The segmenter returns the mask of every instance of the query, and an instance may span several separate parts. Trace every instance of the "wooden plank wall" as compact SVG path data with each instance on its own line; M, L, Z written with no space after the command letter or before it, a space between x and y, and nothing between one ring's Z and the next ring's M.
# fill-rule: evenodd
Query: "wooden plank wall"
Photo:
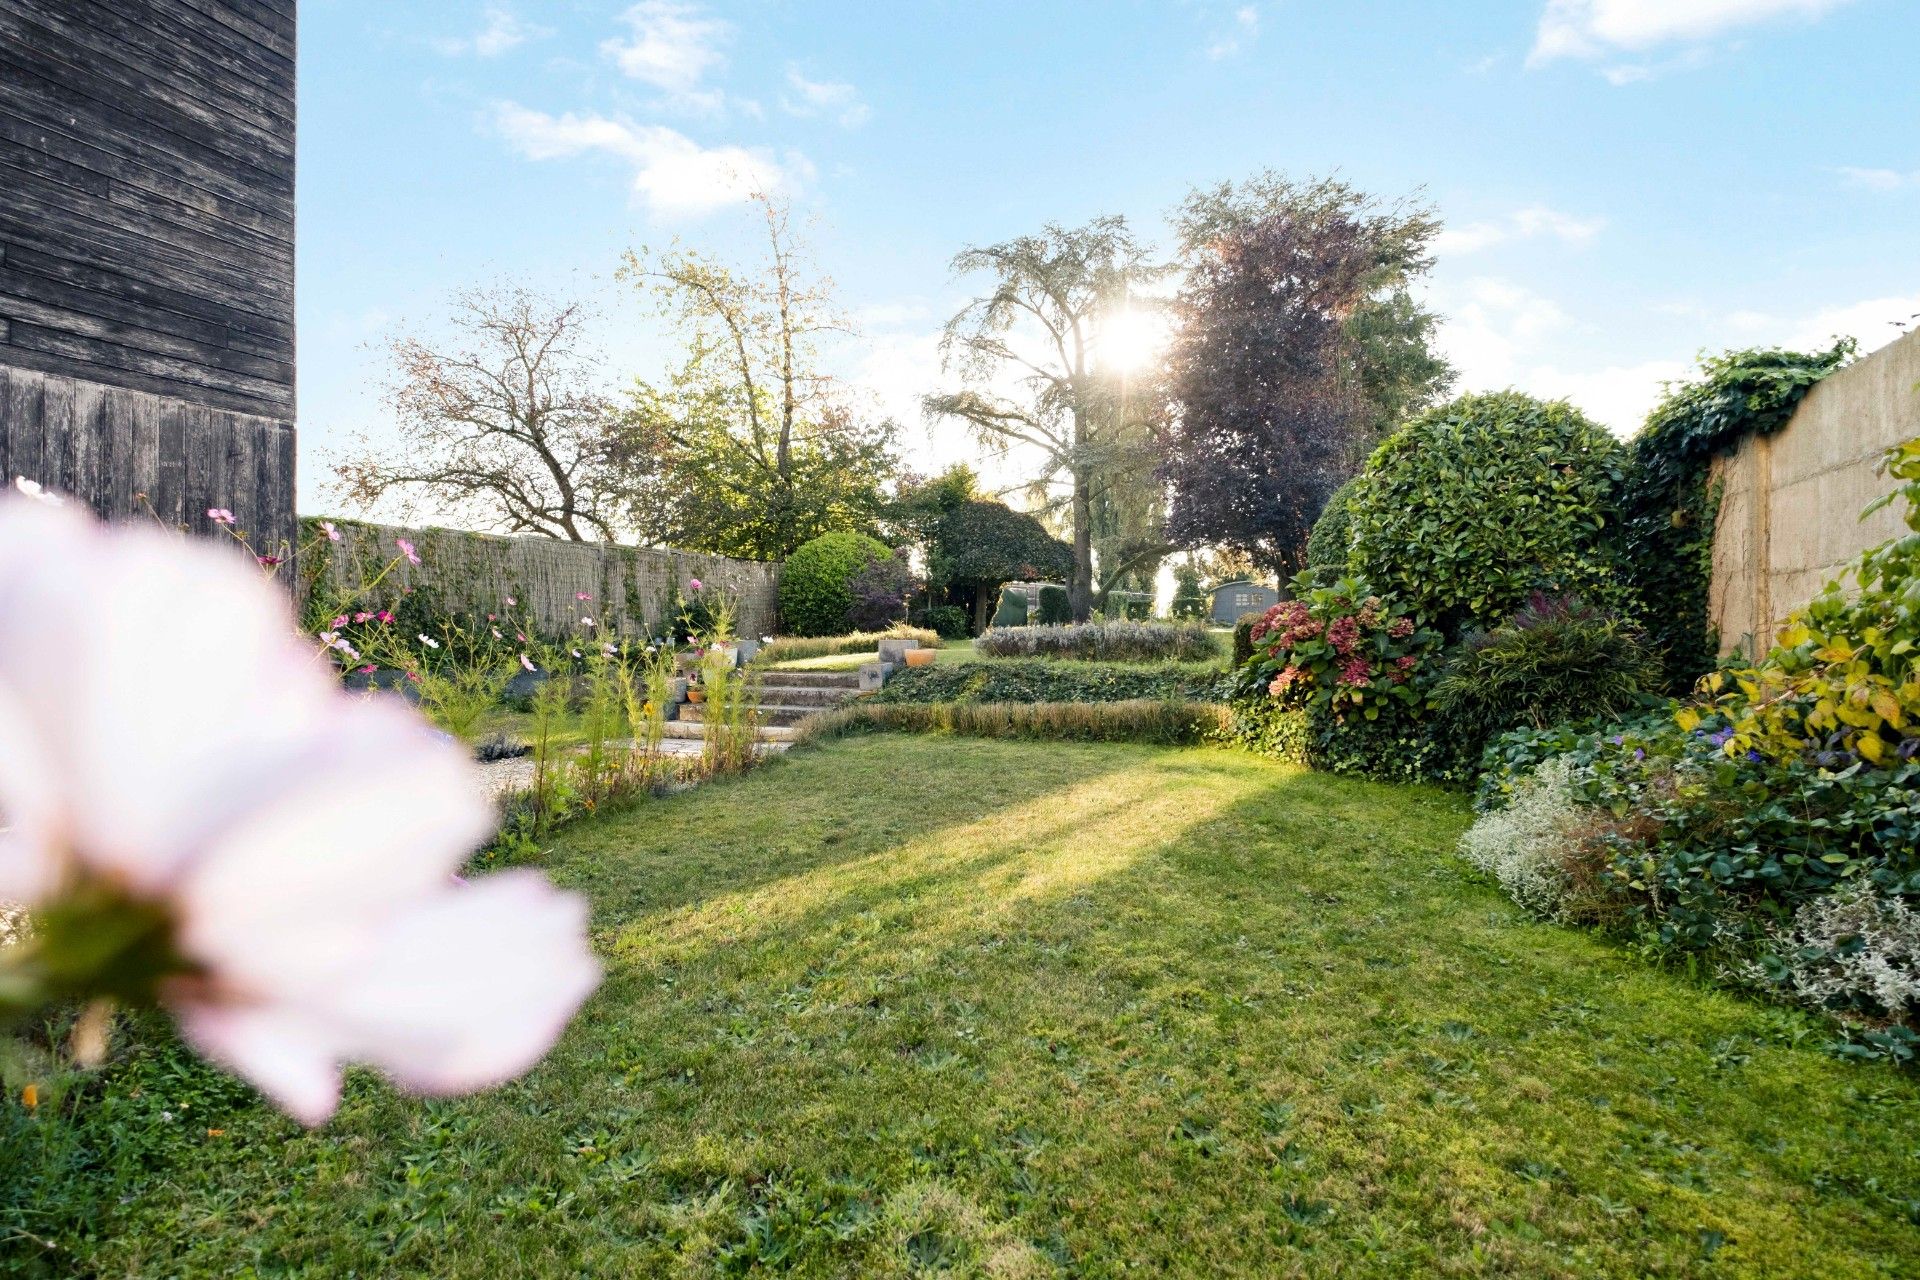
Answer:
M295 435L293 424L99 383L0 365L0 475L33 478L54 491L81 499L109 518L156 519L165 525L225 537L205 516L212 507L231 510L257 553L287 556L297 537L294 513Z
M0 453L7 478L19 473L80 497L108 514L129 514L139 492L169 522L204 529L207 506L229 506L254 530L277 537L293 536L295 0L0 0Z

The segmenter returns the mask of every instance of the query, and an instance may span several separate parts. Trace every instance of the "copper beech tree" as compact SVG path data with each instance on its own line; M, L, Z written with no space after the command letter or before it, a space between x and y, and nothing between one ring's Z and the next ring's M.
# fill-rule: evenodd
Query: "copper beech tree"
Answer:
M361 508L387 502L403 517L422 509L481 528L577 541L617 539L625 530L626 497L657 456L642 427L626 418L602 391L598 361L584 341L585 314L579 304L554 301L522 287L495 287L456 294L446 340L401 335L390 343L391 374L385 398L394 415L398 438L389 448L375 448L363 437L336 467L338 491Z

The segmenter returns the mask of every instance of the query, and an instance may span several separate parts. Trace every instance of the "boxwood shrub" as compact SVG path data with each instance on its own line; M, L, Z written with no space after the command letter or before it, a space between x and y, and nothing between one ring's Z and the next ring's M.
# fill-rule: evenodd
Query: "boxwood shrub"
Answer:
M1563 401L1547 402L1510 391L1462 397L1418 416L1379 446L1351 493L1352 568L1384 594L1392 594L1455 638L1471 626L1494 627L1516 612L1535 590L1576 593L1613 613L1637 614L1619 567L1612 535L1615 496L1626 464L1626 452L1609 431Z
M779 600L786 631L798 636L828 636L850 631L849 613L854 603L850 582L872 563L889 559L893 554L886 545L866 535L850 532L824 534L800 546L788 557L780 573Z

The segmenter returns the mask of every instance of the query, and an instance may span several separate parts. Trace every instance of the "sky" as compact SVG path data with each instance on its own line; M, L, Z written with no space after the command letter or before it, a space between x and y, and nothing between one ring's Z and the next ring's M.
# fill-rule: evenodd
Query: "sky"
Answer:
M441 332L451 292L506 281L589 303L610 386L663 375L677 358L672 340L613 276L625 249L681 243L747 263L760 249L741 192L755 183L792 201L818 262L861 330L830 357L872 409L900 420L908 464L924 472L980 452L954 425L923 425L918 397L945 386L936 333L972 292L948 267L958 249L1113 213L1164 245L1167 213L1190 189L1273 169L1301 178L1331 173L1387 199L1419 193L1445 220L1427 300L1447 318L1440 340L1468 390L1517 388L1571 401L1625 436L1700 352L1760 344L1813 345L1849 333L1872 351L1920 322L1920 10L1914 0L1225 0L712 0L431 0L305 0L300 9L298 264L300 509L338 512L329 465L361 435L378 442L391 428L379 394L386 337ZM1022 479L1018 456L979 458L991 482Z

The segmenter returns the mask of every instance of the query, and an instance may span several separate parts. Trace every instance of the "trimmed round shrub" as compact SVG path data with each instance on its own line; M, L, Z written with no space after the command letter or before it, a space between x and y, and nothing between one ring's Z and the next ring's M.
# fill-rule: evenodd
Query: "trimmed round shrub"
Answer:
M788 633L801 636L823 636L839 634L849 629L848 614L854 603L850 583L873 562L890 559L893 553L886 545L867 535L850 532L824 534L800 546L788 557L781 571L778 600Z
M1609 611L1632 616L1634 600L1617 568L1613 538L1614 502L1626 463L1627 453L1610 432L1563 401L1547 402L1511 391L1462 397L1416 417L1378 447L1350 498L1353 570L1455 636L1474 626L1493 628L1520 608L1535 591L1577 594Z
M1027 590L1023 587L1006 586L1001 589L990 625L994 628L1016 626L1028 625L1030 604Z
M1348 480L1333 492L1311 530L1306 547L1306 568L1313 571L1326 571L1315 575L1329 579L1339 578L1347 572L1351 538L1351 502L1359 481L1357 476Z
M1063 625L1071 619L1067 589L1056 585L1048 584L1040 586L1038 594L1038 624L1052 626Z

